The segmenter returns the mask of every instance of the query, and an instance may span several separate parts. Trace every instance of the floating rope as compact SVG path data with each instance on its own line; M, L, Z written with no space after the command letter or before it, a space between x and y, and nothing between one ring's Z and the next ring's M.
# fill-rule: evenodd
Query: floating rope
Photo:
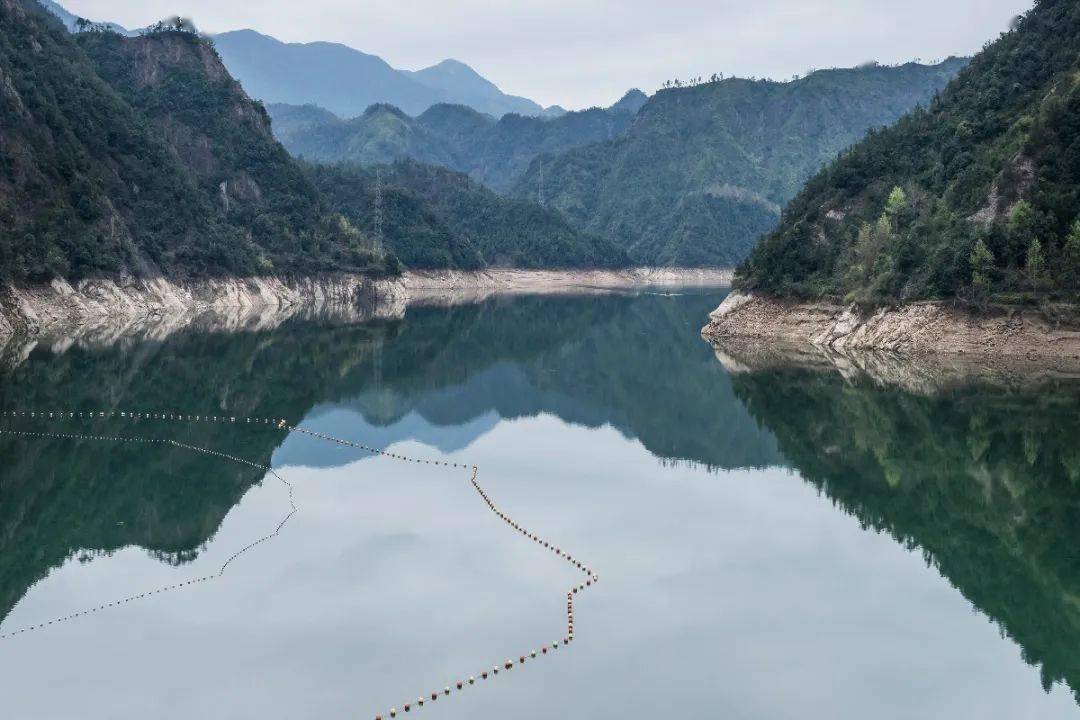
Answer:
M599 575L586 564L558 546L525 528L495 504L478 480L479 467L464 464L412 458L293 425L283 418L216 416L152 412L44 412L4 411L0 417L58 420L86 419L90 420L119 419L135 422L156 421L263 425L279 431L300 433L325 441L362 450L377 455L404 462L452 468L471 469L470 484L487 506L503 523L529 540L560 557L586 576L585 581L574 586L566 593L566 633L563 638L524 653L473 675L456 680L439 691L419 695L416 700L403 703L403 711L408 713L455 691L461 691L477 684L477 677L483 681L567 646L575 639L574 616L574 597L599 581ZM294 500L293 486L282 478L273 468L215 451L184 444L171 439L30 432L0 429L0 434L58 439L123 441L153 444L165 444L244 464L267 471L288 487L291 510L272 533L250 544L230 557L216 574L191 580L124 599L0 636L1 640L89 615L138 600L222 577L229 565L256 546L277 536L285 525L298 510ZM396 707L389 710L388 717L397 718L398 712ZM383 715L375 715L375 720L383 720Z

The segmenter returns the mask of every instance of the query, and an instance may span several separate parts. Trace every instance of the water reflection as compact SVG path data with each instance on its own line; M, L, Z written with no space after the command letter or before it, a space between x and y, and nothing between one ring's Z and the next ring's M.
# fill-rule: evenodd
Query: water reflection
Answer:
M1042 685L1080 687L1080 559L1075 558L1080 473L1080 385L1064 380L1014 386L893 384L848 369L794 367L785 362L721 364L697 333L716 295L493 299L474 306L412 308L404 319L351 327L298 321L267 331L214 334L187 330L161 338L38 351L1 371L0 404L4 409L132 410L288 418L313 429L414 455L481 464L490 493L524 523L574 548L604 571L604 588L577 607L579 641L570 654L436 710L444 717L667 717L677 711L691 716L849 718L968 717L1072 717L1077 704L1058 686L1045 696L1027 662L1040 668ZM300 511L279 540L244 559L228 582L0 647L0 685L16 717L318 717L379 710L454 680L459 672L560 632L560 595L571 576L489 522L468 489L379 458L262 426L94 424L95 430L173 438L277 467L296 488ZM7 630L215 569L233 552L272 529L288 510L288 498L259 471L169 447L0 436L0 629ZM20 430L45 430L55 422L18 420Z
M775 433L783 453L804 479L869 528L889 533L899 543L917 550L980 610L1022 646L1025 660L1039 667L1045 689L1062 680L1080 697L1080 559L1080 535L1080 382L1047 380L1030 387L1008 388L977 382L927 394L911 392L863 374L846 377L836 370L781 367L736 375L735 392L756 419Z
M549 413L585 427L613 426L644 443L656 456L720 467L765 466L778 460L771 436L753 426L733 396L726 375L691 330L716 296L695 294L665 300L651 295L577 298L519 297L454 308L412 308L405 320L341 326L296 321L270 331L217 334L185 329L165 339L67 347L57 354L40 348L0 376L0 407L13 410L128 411L303 418L309 427L383 446L414 439L449 453L462 450L503 420ZM4 618L32 584L77 552L84 558L135 544L174 564L193 558L214 534L224 516L263 475L249 467L220 468L220 462L176 448L2 436L0 457L11 459L0 471L0 617ZM172 437L200 447L218 447L259 464L269 463L282 438L270 429L243 425L160 427L145 423L138 431L152 437ZM366 455L295 435L273 456L274 465L338 466ZM131 431L125 423L94 423L94 433L110 435ZM20 430L46 431L54 427L50 420L19 420ZM693 434L680 429L683 422L692 422Z

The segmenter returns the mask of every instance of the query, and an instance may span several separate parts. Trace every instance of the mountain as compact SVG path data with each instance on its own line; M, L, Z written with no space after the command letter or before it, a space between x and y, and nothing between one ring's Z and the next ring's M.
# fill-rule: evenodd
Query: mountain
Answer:
M336 169L335 182L300 165L275 139L264 106L251 100L221 62L211 41L165 23L129 38L103 27L72 33L32 0L0 0L0 281L42 283L58 277L73 280L94 277L166 277L182 279L351 272L381 274L397 272L400 259L385 251L389 248L415 267L479 268L490 263L536 266L625 266L623 252L567 226L560 216L531 202L503 199L456 174L413 170L427 179L423 191L387 185L379 229L373 219L376 203L372 184ZM376 105L368 114L406 125L415 121L396 109ZM296 113L310 122L327 121L328 112L302 107Z
M630 90L618 101L607 109L618 112L619 111L628 112L635 115L648 101L648 95L638 89L635 88Z
M507 114L498 121L465 105L436 104L416 118L391 105L373 105L360 116L350 120L343 120L315 106L298 107L276 104L268 106L276 136L293 155L316 162L331 163L346 162L364 165L387 163L402 159L441 165L468 174L476 180L498 191L508 191L539 154L557 154L579 146L618 137L633 123L633 97L625 105L606 110L598 108L568 113L550 119Z
M244 29L214 36L217 48L227 67L253 98L269 103L322 106L343 117L358 116L373 104L392 104L415 116L437 103L454 103L468 106L497 118L509 113L541 117L556 117L567 112L559 106L544 107L526 98L505 94L493 83L462 62L451 58L419 71L397 70L380 58L337 43L285 43L252 30ZM59 18L70 32L78 31L78 17L53 0L39 0L42 6ZM139 34L114 23L94 23L97 27L127 36Z
M608 241L586 235L570 227L560 214L530 201L504 198L462 174L445 168L405 161L373 168L311 165L310 174L334 211L346 217L352 225L368 233L375 232L376 181L381 182L382 217L391 224L384 232L387 245L408 267L421 268L457 267L466 269L487 266L547 268L624 267L630 263L624 252Z
M392 105L379 104L371 106L359 117L345 121L316 106L269 105L268 109L275 135L291 154L309 161L330 163L345 162L366 165L391 163L399 159L408 158L425 163L456 167L461 165L457 152L418 121ZM492 120L470 109L462 107L462 111L477 115L486 126Z
M215 35L214 42L226 66L251 96L268 103L316 104L342 116L360 115L372 104L391 103L411 114L417 114L441 99L441 95L422 83L399 72L382 59L339 44L323 42L287 44L252 30L241 30Z
M469 66L456 60L449 59L427 68L413 72L406 72L421 83L441 93L447 100L470 107L480 112L499 118L508 113L513 113L529 116L541 116L545 114L545 109L529 99L504 94L496 85L483 77Z
M264 274L268 272L317 272L329 269L384 272L384 259L371 253L360 234L324 212L317 191L272 135L265 111L251 102L221 64L211 45L191 33L164 30L133 39L106 30L70 35L59 21L31 0L0 0L0 276L9 280L46 281L55 277L77 279L94 275L187 276Z
M916 110L886 130L875 132L813 178L785 212L781 227L762 242L738 274L743 288L780 295L846 298L871 303L899 299L964 297L980 302L990 297L1009 302L1044 293L1067 296L1080 290L1080 123L1080 5L1069 0L1043 0L975 58L927 109Z
M383 59L340 44L327 42L285 43L252 30L238 30L213 36L216 46L226 66L251 96L270 104L317 105L343 117L358 117L374 104L390 104L415 117L437 103L459 103L496 117L509 113L540 115L546 113L542 107L527 99L504 94L492 83L461 62L449 60L416 72L395 69Z
M70 32L76 32L79 28L79 22L80 18L67 10L62 6L52 0L39 0L40 4L59 19ZM101 23L91 22L96 25L122 35L130 36L137 34L117 24L109 22Z
M637 263L663 265L731 265L743 260L758 237L776 226L780 206L790 200L809 177L872 128L889 124L919 104L927 104L967 61L952 58L938 65L875 66L821 71L791 82L754 81L736 78L661 90L644 103L624 136L543 159L543 194L552 205L564 212L577 228L617 240ZM519 196L536 194L540 183L540 162L535 160L512 192Z

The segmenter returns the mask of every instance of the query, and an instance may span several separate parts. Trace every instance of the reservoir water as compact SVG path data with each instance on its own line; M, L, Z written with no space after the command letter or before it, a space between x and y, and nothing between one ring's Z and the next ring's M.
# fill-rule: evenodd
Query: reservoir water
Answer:
M404 318L351 327L313 321L232 333L196 330L47 345L7 355L0 377L0 579L0 715L21 720L388 718L390 709L433 718L705 718L750 719L1080 718L1080 385L1070 380L916 387L820 368L776 364L732 373L698 334L722 292L595 296L498 298L459 307L411 307ZM481 487L512 520L588 564L601 580L575 597L573 642L565 647L567 588L583 580L580 571L494 516L469 481L474 464ZM296 427L436 464L408 462L305 434Z

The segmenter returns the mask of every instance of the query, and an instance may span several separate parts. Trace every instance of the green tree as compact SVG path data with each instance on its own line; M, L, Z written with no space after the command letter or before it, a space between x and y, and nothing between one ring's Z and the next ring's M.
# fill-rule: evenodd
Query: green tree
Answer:
M971 284L974 295L980 300L984 300L991 290L992 276L995 266L994 256L981 238L975 244L970 256L970 263L972 271Z
M901 187L896 185L890 193L886 203L885 214L891 221L893 231L899 231L902 217L908 207L908 202L907 195Z
M1045 270L1046 260L1041 241L1036 237L1031 242L1027 250L1025 270L1032 287L1033 292L1037 291L1039 282Z
M1012 267L1018 267L1026 249L1030 250L1032 244L1037 238L1037 216L1034 208L1027 200L1021 200L1014 208L1008 220L1008 255L1005 259L1006 264Z
M1062 266L1061 270L1062 284L1075 289L1080 287L1080 218L1074 224L1066 239L1062 252Z

